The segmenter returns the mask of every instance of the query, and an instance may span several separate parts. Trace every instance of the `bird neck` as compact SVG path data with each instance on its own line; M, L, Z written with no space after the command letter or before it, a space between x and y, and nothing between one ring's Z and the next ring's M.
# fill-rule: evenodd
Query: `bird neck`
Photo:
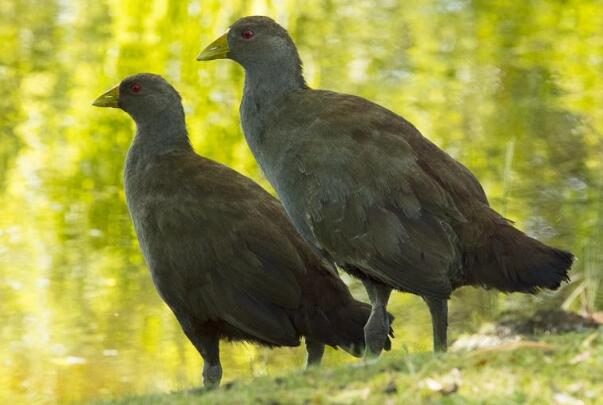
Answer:
M277 60L259 65L254 65L246 67L245 72L244 98L253 99L256 104L276 103L285 94L292 91L307 88L303 75L301 61L297 55L294 57L282 58L285 60Z
M303 77L301 63L297 57L294 63L275 63L265 64L261 67L257 66L246 67L244 91L240 108L242 128L247 139L251 146L261 141L261 135L264 131L265 124L268 120L270 112L279 106L286 95L294 91L308 88Z
M161 112L161 113L148 116L143 120L136 120L137 129L133 144L141 149L147 154L160 154L172 151L181 150L192 150L183 114L175 114L171 112Z

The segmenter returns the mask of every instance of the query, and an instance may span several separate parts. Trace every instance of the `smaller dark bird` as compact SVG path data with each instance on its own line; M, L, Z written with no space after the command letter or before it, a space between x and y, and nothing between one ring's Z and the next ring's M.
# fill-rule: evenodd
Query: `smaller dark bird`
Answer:
M94 106L121 108L136 121L137 131L126 160L125 183L127 203L144 257L149 267L157 290L175 315L185 333L204 359L203 381L206 386L218 386L222 375L219 354L219 341L223 339L254 342L267 346L299 346L301 336L305 337L308 366L320 363L325 344L343 349L358 357L364 352L363 328L371 312L370 306L355 300L332 267L309 248L297 233L277 200L250 179L222 165L197 155L189 142L181 100L176 90L161 77L153 74L137 74L126 79L93 102Z

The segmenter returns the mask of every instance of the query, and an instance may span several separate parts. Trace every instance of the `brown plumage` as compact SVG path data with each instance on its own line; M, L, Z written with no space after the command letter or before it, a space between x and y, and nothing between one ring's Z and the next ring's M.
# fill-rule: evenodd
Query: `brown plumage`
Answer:
M227 167L197 155L189 143L179 95L168 83L157 75L141 74L127 78L120 84L117 99L113 103L128 112L136 121L137 131L126 161L125 182L127 201L142 251L149 267L157 290L176 316L186 334L205 360L203 373L205 385L217 385L221 377L218 345L220 339L249 341L268 346L297 346L305 336L308 352L308 364L320 362L325 344L342 348L358 357L364 350L363 327L370 314L370 306L354 300L344 283L338 278L333 267L308 247L292 226L278 201L254 182Z

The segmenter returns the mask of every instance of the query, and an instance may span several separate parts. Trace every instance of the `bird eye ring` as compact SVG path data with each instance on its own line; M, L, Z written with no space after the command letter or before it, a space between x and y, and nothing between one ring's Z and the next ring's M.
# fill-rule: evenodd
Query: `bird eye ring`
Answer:
M138 83L133 83L130 87L131 91L134 93L139 93L141 89L141 85Z
M246 30L244 30L241 34L242 37L247 40L251 39L254 35L254 32L252 30L248 29Z

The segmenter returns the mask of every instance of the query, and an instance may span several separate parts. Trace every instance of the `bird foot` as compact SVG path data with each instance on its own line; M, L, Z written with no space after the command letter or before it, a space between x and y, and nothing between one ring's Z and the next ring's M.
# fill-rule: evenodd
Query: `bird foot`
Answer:
M385 307L374 307L368 321L364 328L365 341L366 345L365 354L365 359L369 359L377 357L384 348L387 340L390 324L389 319Z
M203 384L205 388L217 388L220 383L222 375L222 369L220 365L214 365L210 366L204 365L203 372Z

